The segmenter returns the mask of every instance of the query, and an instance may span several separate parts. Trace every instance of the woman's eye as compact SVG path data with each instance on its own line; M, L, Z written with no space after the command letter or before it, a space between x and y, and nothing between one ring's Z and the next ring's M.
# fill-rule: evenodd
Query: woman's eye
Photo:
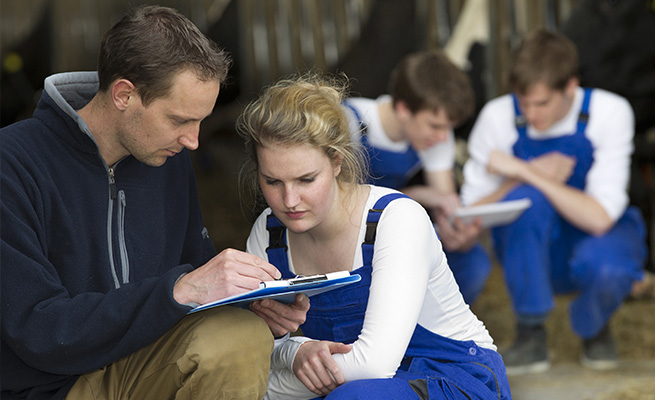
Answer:
M313 178L305 178L301 179L301 182L304 183L309 183L314 182L315 178L311 177Z

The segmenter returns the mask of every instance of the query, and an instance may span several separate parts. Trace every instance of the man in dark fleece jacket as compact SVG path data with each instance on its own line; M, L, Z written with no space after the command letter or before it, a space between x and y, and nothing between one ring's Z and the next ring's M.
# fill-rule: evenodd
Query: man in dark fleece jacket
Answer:
M266 389L273 338L294 330L303 322L310 302L302 295L291 306L267 300L247 309L219 307L188 315L191 307L257 288L260 281L278 278L280 273L263 259L229 248L218 255L202 223L195 182L188 151L197 148L200 122L211 113L230 62L230 58L175 9L141 6L112 27L102 39L98 72L63 73L48 78L34 116L0 130L1 190L1 399L263 399Z

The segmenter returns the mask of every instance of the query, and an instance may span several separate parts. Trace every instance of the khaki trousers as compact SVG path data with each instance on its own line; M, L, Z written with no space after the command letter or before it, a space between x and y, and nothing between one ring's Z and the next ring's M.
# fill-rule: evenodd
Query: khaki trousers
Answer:
M231 307L218 307L186 316L155 343L101 369L81 376L67 395L66 400L118 400L131 399L135 400L196 399L202 400L217 399L263 399L266 391L270 364L270 356L273 346L273 337L266 323L250 311Z

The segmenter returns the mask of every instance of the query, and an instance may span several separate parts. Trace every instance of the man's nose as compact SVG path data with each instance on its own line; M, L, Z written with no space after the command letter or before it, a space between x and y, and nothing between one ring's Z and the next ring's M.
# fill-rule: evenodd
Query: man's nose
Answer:
M530 123L535 120L536 116L537 118L538 113L536 108L532 106L525 106L523 110L523 113L527 122Z
M443 128L439 128L434 131L433 135L433 139L437 142L445 142L448 138L449 129Z
M199 126L194 125L188 129L182 134L178 140L179 143L185 147L190 150L194 150L198 148L199 144Z

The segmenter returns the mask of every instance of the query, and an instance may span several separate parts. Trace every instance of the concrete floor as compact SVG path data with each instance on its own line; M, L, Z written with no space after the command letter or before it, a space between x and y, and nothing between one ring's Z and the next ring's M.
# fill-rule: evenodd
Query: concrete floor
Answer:
M539 374L524 375L510 378L510 385L514 400L655 400L655 360L622 360L618 369L611 371L592 371L574 363L566 363L555 365L547 372Z

